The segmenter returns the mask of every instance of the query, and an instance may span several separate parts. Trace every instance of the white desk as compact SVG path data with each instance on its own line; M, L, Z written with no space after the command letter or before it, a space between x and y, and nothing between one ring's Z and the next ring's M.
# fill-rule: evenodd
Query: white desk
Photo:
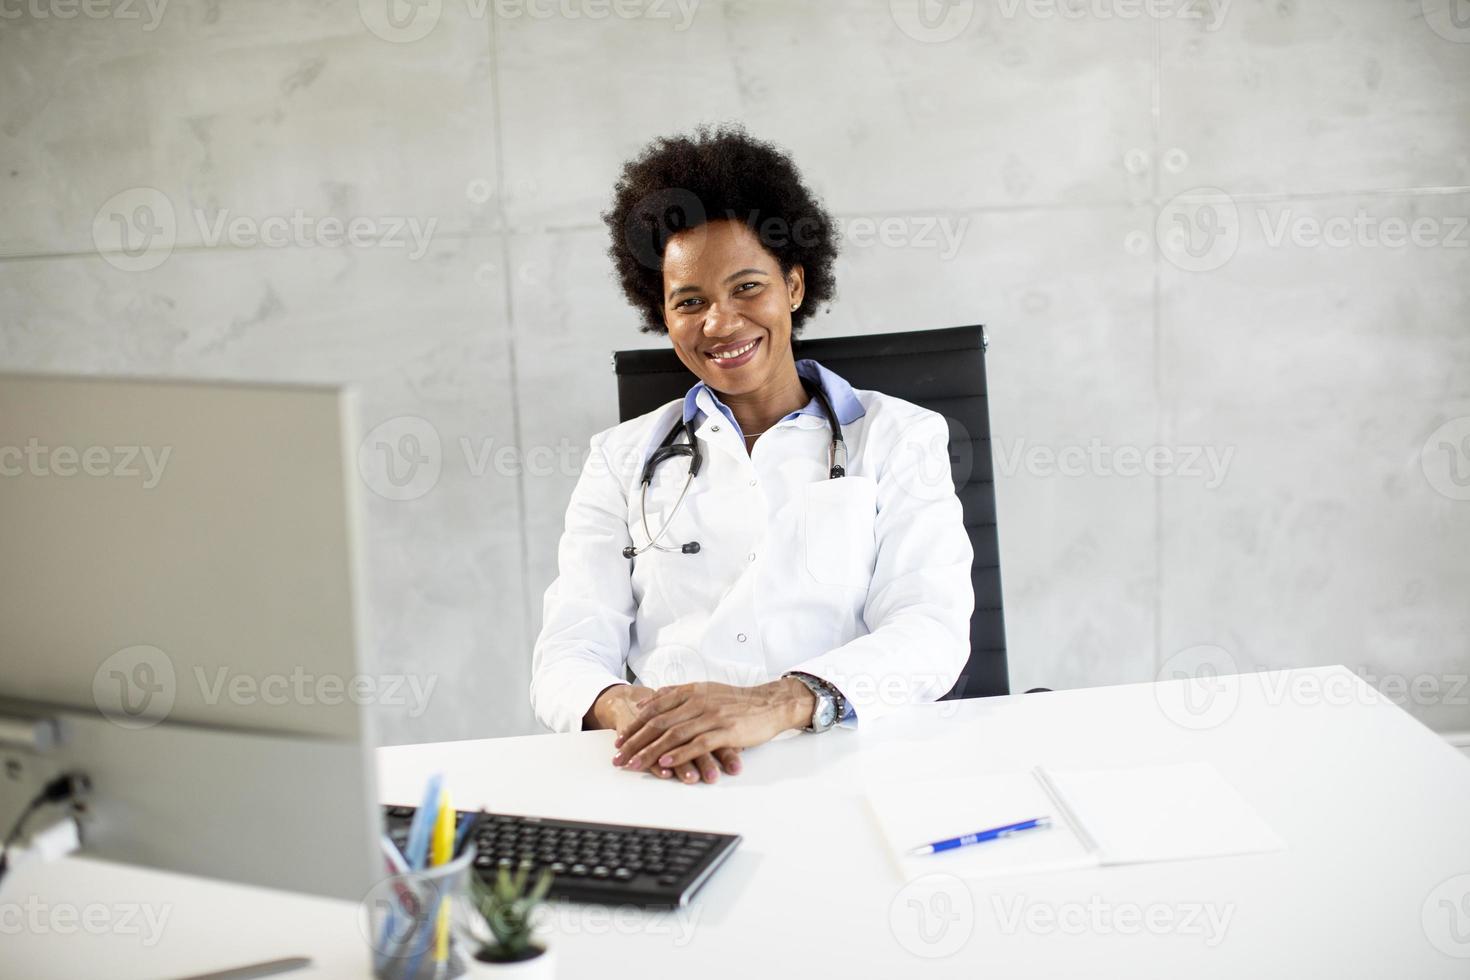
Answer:
M395 747L380 751L381 797L386 802L415 802L430 767L449 773L457 806L738 832L745 842L685 912L653 914L563 907L550 917L559 977L576 979L609 974L672 977L901 976L918 967L933 976L974 977L1470 977L1470 876L1470 835L1470 762L1341 667L1243 676L1236 701L1220 698L1201 714L1179 713L1178 686L1140 685L917 707L874 729L787 738L745 753L745 773L712 786L679 785L613 769L610 732ZM906 884L897 875L862 796L863 776L890 772L893 752L915 778L1041 764L1082 767L1204 760L1216 766L1290 845L1281 853L1147 866L1118 867L962 884L948 878ZM0 904L149 903L171 911L160 941L145 949L140 936L36 933L0 919L0 976L165 978L287 955L311 955L317 966L286 977L361 978L369 976L356 906L75 860L17 872L0 895Z

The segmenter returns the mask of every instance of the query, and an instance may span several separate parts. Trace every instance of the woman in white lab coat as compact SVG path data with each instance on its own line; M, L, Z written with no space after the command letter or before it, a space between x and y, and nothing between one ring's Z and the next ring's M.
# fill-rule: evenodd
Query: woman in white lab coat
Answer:
M651 332L666 333L680 359L701 381L683 398L597 434L568 508L559 550L559 576L545 594L543 627L535 646L530 695L537 716L552 729L617 728L613 765L692 783L740 771L740 751L793 729L823 732L839 721L868 720L905 703L935 700L952 687L968 657L972 554L950 477L945 419L904 400L854 388L814 361L794 359L791 336L834 291L835 228L785 154L733 127L656 141L624 168L607 221L620 282Z

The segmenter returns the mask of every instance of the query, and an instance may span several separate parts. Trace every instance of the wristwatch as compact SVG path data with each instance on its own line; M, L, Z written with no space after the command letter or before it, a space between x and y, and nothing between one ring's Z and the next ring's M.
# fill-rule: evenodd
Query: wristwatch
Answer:
M846 699L836 687L825 680L804 672L789 672L781 676L795 678L811 690L815 699L811 722L803 731L819 733L829 730L846 714Z

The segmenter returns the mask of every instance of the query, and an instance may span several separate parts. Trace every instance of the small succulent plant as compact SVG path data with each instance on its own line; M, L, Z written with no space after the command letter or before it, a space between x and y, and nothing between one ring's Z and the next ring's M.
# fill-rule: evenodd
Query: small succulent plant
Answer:
M514 962L531 958L540 953L541 949L534 941L532 916L547 894L554 876L550 869L544 869L530 890L526 891L528 870L524 867L518 869L513 877L507 868L501 867L493 885L485 882L477 875L471 874L472 903L495 940L482 944L479 959L495 962Z

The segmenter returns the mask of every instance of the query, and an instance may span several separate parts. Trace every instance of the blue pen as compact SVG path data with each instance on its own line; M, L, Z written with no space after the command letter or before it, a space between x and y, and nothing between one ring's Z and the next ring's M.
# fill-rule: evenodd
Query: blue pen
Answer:
M909 853L913 855L924 855L1003 838L1017 833L1035 829L1045 829L1051 825L1051 817L1039 817L1024 821L939 841L913 848Z
M420 859L412 865L415 870L423 870L428 862L429 839L438 820L439 812L446 802L441 790L443 774L437 773L431 777L424 805L416 814L415 823L411 824L410 849L415 845L412 830L417 824L417 817L427 813L428 817L424 829L421 849L416 856ZM406 978L418 978L424 958L428 950L437 908L433 912L421 907L416 921L417 931L413 949L407 971L402 975ZM411 854L410 861L416 855Z
M442 774L436 773L429 778L422 804L417 810L411 823L405 856L412 870L423 870L427 860L430 836L437 817Z

